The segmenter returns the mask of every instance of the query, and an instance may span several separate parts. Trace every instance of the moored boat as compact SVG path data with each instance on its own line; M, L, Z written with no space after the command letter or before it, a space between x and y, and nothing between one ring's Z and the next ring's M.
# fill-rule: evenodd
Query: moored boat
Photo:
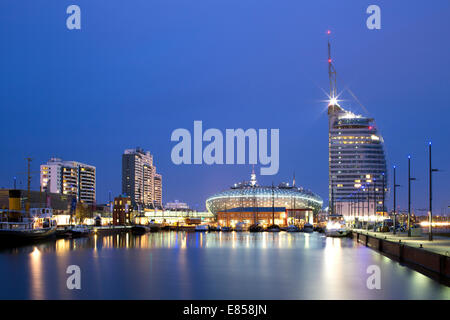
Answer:
M137 235L144 234L148 232L150 232L150 227L145 225L138 224L131 226L131 231L132 233Z
M254 224L249 227L249 231L252 232L263 232L264 230L263 226L259 223L255 223L257 224Z
M45 228L31 228L27 226L28 222L24 225L13 223L11 229L5 228L0 229L0 242L1 244L5 243L9 243L30 241L39 240L51 237L55 235L56 231L56 226Z
M289 225L286 229L287 232L299 232L301 231L300 228L294 225Z
M45 213L27 217L27 213L25 212L15 211L17 212L7 212L7 218L1 218L0 223L0 244L11 244L30 241L41 240L55 236L56 232L56 221L52 219L52 215L50 211ZM12 216L15 218L8 218Z
M315 230L314 229L313 225L309 223L305 223L303 227L302 231L306 233L311 233Z
M196 225L195 227L195 231L198 232L204 232L209 231L209 225L203 224L199 224L201 225Z
M78 237L89 236L91 233L91 231L88 226L84 225L76 225L71 227L70 227L68 231L70 234L72 238Z
M234 228L234 230L239 232L244 231L248 231L249 229L249 225L244 222L240 222L236 223L236 224Z
M350 229L346 227L344 219L342 215L339 215L335 214L333 215L329 215L327 224L325 232L325 235L329 237L346 237L350 235Z
M267 230L269 232L280 232L280 227L277 225L272 225L268 227Z
M161 225L156 223L150 223L146 226L148 226L150 230L150 232L157 232L161 230Z

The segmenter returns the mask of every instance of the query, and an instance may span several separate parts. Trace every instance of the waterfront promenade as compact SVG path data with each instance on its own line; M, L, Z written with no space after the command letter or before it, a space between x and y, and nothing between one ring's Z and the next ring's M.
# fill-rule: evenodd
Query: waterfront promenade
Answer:
M379 238L398 243L399 241L403 244L410 247L419 248L450 257L450 236L433 235L433 241L428 241L428 233L422 233L422 235L418 237L408 237L407 233L405 232L398 233L394 236L392 232L378 232L368 231L364 229L354 229L353 231L363 234L367 234L371 236Z
M433 241L428 241L428 234L424 234L416 237L409 237L404 233L395 234L375 232L359 229L354 229L352 236L355 241L408 265L422 273L428 275L445 284L450 287L450 238L437 235L433 237Z

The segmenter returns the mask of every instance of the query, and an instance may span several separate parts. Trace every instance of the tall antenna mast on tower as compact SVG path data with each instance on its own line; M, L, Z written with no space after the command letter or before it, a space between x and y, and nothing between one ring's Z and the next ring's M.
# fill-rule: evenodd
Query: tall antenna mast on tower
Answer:
M328 69L330 85L330 98L334 103L337 96L336 73L336 71L332 62L331 53L330 37L331 31L329 30L327 31L328 37Z

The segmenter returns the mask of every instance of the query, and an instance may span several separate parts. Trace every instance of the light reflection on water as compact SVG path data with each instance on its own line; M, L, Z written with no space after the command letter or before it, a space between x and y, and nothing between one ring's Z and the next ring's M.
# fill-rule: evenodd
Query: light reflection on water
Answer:
M450 289L423 275L348 239L327 238L320 234L288 233L226 233L160 232L136 236L125 234L106 236L95 235L89 238L65 239L0 251L0 274L5 275L0 290L0 299L226 299L450 299ZM68 290L66 286L66 267L72 264L79 265L82 273L82 290ZM368 266L374 264L381 268L381 290L369 290L366 285L368 275L366 271Z

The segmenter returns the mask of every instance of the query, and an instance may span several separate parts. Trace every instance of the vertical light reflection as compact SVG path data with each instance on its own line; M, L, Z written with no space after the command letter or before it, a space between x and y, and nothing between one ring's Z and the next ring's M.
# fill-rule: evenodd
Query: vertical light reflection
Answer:
M199 240L201 249L203 246L203 232L200 232L200 239Z
M44 299L44 288L43 284L44 282L44 278L42 270L42 260L41 253L37 247L34 247L34 251L30 253L30 258L31 284L31 298L34 299L40 300Z
M262 244L262 248L266 249L267 247L267 232L264 232L263 235Z
M98 248L97 246L98 236L95 232L93 239L94 242L93 255L94 258L98 258Z
M70 250L70 241L65 239L58 239L55 244L55 249L57 253L60 253L65 252Z
M185 233L183 236L182 234L181 247L182 249L186 249L187 247L187 237Z
M310 247L310 234L306 233L304 233L305 237L305 249L309 249Z
M323 281L327 288L326 293L323 299L345 299L345 294L343 297L343 291L342 289L345 284L345 279L343 279L344 272L343 271L343 262L341 242L340 239L336 238L327 237L323 257L323 269L322 273Z
M71 244L71 240L62 239L58 239L55 244L56 260L55 258L56 269L55 267L56 273L51 275L59 281L58 287L59 297L66 299L70 297L70 290L67 290L66 283L67 276L66 271L68 264L69 266L68 260L70 256Z
M179 271L180 277L180 282L178 287L180 292L180 297L183 299L189 299L189 297L192 297L192 292L196 286L192 283L190 275L188 261L189 261L188 256L188 250L176 250L177 256L177 266Z

